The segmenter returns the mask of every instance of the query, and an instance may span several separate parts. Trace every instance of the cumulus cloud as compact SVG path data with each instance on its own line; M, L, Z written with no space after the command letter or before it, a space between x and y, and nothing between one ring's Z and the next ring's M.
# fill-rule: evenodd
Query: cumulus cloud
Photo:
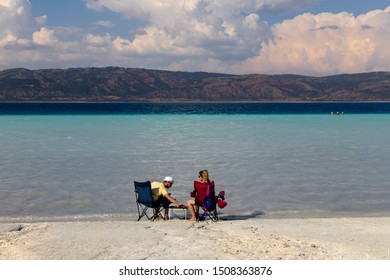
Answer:
M31 5L28 1L14 0L16 1L8 0L0 0L0 44L4 45L8 43L16 41L17 39L26 38L31 31L29 27L33 25L31 18Z
M324 75L328 74L379 71L389 71L390 53L388 46L390 42L390 7L384 10L377 10L357 16L345 12L337 14L323 13L316 15L307 13L273 26L272 31L273 39L262 43L257 56L247 60L240 65L241 71L252 72L292 73Z
M192 54L221 56L226 55L225 49L241 48L241 54L244 58L246 51L252 51L254 47L260 43L266 25L261 22L257 13L260 9L259 4L264 1L246 1L241 4L237 1L227 1L173 0L146 0L142 1L130 0L119 1L103 0L87 0L87 6L98 10L105 8L123 15L129 18L143 20L146 26L132 40L125 38L116 39L126 46L125 50L129 52L144 53L160 48L161 53L176 52L180 54ZM220 51L212 52L216 45ZM229 55L223 59L229 59Z
M133 0L114 1L110 0L85 0L87 7L98 11L105 9L118 13L127 18L142 20L145 25L132 39L126 38L116 38L114 44L115 50L129 55L160 54L168 55L163 67L168 69L179 68L182 62L183 70L192 69L207 70L209 61L221 61L218 65L227 64L233 64L249 58L257 53L262 41L267 39L270 31L268 24L261 19L261 13L265 11L275 13L279 10L290 9L307 6L316 0L253 0L245 1L227 0L223 1L215 0L145 0L141 1Z
M33 31L40 26L39 25L45 22L45 18L40 18L36 20L31 17L31 5L29 1L23 0L0 0L0 69L11 67L13 67L14 63L21 59L25 59L22 54L31 52L34 49L34 45L31 40ZM26 61L30 61L33 56L30 55Z
M208 55L214 58L229 59L238 55L241 59L249 56L256 51L261 41L267 38L269 34L269 26L261 20L260 15L262 11L273 12L290 8L305 7L314 0L250 0L246 1L226 0L222 1L216 0L145 0L141 1L133 0L114 1L110 0L86 0L87 7L97 10L107 9L131 19L145 20L145 28L137 35L133 42L128 42L129 46L134 43L134 50L140 51L140 40L156 45L160 44L163 37L164 46L173 51L177 50L182 54L184 49L188 49L188 55ZM142 49L146 53L149 49ZM164 48L159 50L165 52ZM198 52L193 53L194 49Z
M117 66L196 71L212 71L230 73L292 73L316 75L384 70L389 70L390 56L388 45L390 36L390 7L384 10L377 10L357 16L345 12L337 14L328 13L314 14L307 13L271 26L261 18L265 13L272 14L308 7L318 0L250 0L246 1L226 0L121 0L84 0L86 8L97 11L109 10L120 15L123 19L136 20L143 22L134 34L127 36L110 33L116 25L109 21L94 22L95 26L111 27L103 33L74 27L46 26L47 14L34 18L31 12L31 3L27 0L0 0L0 69L16 67L41 68L56 67Z
M56 43L57 41L57 40L54 35L54 30L51 30L45 27L43 27L38 31L34 32L32 36L33 40L33 42L39 45L52 45Z

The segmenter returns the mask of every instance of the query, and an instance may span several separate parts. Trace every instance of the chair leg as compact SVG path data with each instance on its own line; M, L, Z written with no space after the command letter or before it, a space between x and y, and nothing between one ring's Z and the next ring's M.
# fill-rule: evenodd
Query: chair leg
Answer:
M154 208L153 209L153 217L150 219L153 221L157 219L158 218L160 218L160 215L162 217L160 213L161 212L160 208L161 209L160 207L156 207Z
M138 222L142 217L146 216L147 219L150 220L149 215L148 217L147 212L148 208L144 208L140 216L139 217Z
M205 220L208 217L211 221L215 222L219 220L218 215L216 209L212 211L209 211L205 209L202 210L204 210L203 215ZM198 217L198 220L200 220L200 217Z
M139 216L137 221L138 221L143 217L143 213L141 213L139 204L137 203L138 216Z
M148 215L147 210L150 208L148 207L144 207L140 206L137 202L137 206L138 214L139 216L137 221L139 221L143 218L141 217L147 216L145 217L149 220L153 219Z

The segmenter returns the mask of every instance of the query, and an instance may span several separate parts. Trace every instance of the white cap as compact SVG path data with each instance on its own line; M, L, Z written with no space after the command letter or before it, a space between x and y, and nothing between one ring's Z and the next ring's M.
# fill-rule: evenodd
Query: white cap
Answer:
M169 182L173 184L174 182L174 181L173 177L167 176L166 176L163 181Z

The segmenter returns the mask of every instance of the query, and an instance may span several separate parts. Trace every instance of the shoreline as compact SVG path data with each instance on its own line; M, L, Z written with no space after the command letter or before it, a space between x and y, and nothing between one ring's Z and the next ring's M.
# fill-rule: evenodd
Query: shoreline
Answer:
M384 212L331 212L329 211L302 210L298 211L278 211L270 212L256 211L252 212L248 211L240 212L232 212L218 213L220 220L225 221L234 221L252 219L261 219L266 220L279 219L314 219L319 218L323 219L346 218L390 218L390 212L382 211ZM93 213L57 215L33 215L11 216L0 216L0 225L6 223L28 223L51 222L93 222L116 221L137 221L138 217L137 212L126 213L105 213L101 214ZM178 214L174 214L174 219L179 219ZM188 218L190 214L187 212ZM182 216L180 219L184 219Z
M390 260L390 239L388 232L389 217L370 217L286 218L255 218L227 219L216 222L205 221L201 222L191 222L176 218L168 221L151 222L144 219L140 221L114 219L107 215L105 220L88 221L84 220L15 222L0 220L0 260L152 260L165 259L186 260L193 259L204 260L208 259L219 260L374 260Z

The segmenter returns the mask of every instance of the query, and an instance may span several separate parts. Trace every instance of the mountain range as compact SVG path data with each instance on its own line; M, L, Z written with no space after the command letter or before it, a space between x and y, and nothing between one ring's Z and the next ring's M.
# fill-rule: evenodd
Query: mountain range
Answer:
M119 102L132 101L260 101L268 102L273 101L285 102L294 101L390 101L390 72L375 72L355 74L346 74L321 77L315 77L296 75L267 75L261 74L235 75L201 72L181 72L143 69L137 68L105 67L103 68L83 68L31 70L20 68L0 71L0 101L115 101Z

